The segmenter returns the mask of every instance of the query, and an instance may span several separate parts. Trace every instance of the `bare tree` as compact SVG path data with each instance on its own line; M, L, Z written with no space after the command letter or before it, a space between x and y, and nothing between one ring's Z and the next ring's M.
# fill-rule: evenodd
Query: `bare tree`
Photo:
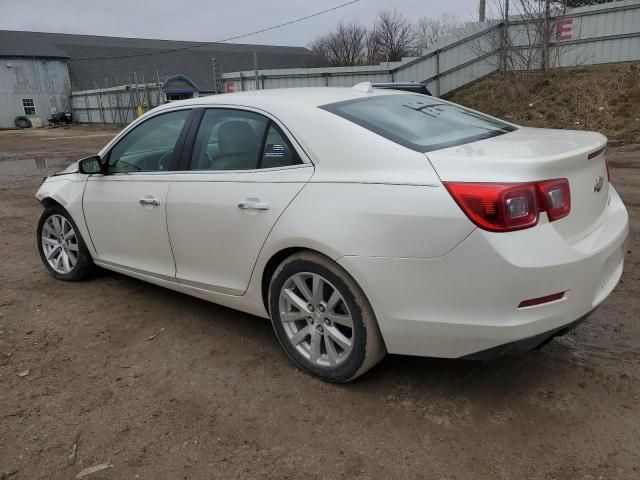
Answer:
M509 19L504 10L505 0L493 0L493 16L499 18L490 21L495 23L474 41L472 49L477 56L484 56L486 62L492 64L503 73L502 78L505 82L505 86L514 90L523 97L527 95L529 72L541 72L546 76L552 69L560 65L560 56L580 46L576 44L565 45L555 37L555 22L561 21L567 13L568 5L571 0L509 0ZM574 31L573 35L579 36L579 32Z
M551 0L551 3L559 4L566 8L573 8L593 5L611 2L613 0Z
M311 41L307 44L307 48L313 52L324 57L331 65L332 63L330 57L327 38L328 38L328 35L322 35Z
M367 28L354 21L348 23L340 22L334 30L316 39L309 44L309 48L313 51L325 57L332 66L346 66L362 64L365 60L365 55L368 38Z
M379 31L375 24L371 29L368 30L365 41L365 64L370 65L377 64L383 61L383 56L381 46L380 36Z
M446 13L438 18L421 17L416 24L416 53L420 54L423 50L427 49L437 42L439 38L450 35L454 30L463 26L463 22L454 14Z
M347 23L340 22L334 30L316 39L308 45L311 50L325 57L332 66L346 66L378 63L382 61L395 61L411 54L414 48L415 32L414 26L396 10L380 12L373 26L369 29L354 21Z
M404 56L409 56L415 47L415 31L413 25L400 13L396 10L384 10L379 13L374 27L377 33L376 37L378 41L378 45L383 61L395 61L399 60Z
M554 22L565 15L568 0L509 0L509 17L514 16L518 18L517 24L513 24L506 30L504 26L497 25L487 33L479 37L474 48L478 54L495 54L487 58L487 62L495 62L495 66L505 73L523 72L542 69L545 73L559 62L560 46L552 43L553 39L552 27ZM497 16L505 21L504 0L495 0L493 10ZM497 24L500 20L494 20Z

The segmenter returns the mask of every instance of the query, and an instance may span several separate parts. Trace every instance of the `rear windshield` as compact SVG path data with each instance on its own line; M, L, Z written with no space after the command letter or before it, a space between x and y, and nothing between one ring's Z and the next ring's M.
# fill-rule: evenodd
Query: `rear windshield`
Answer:
M333 103L321 107L397 143L417 151L424 152L463 144L504 134L513 131L515 127L500 121L455 105L449 104L428 96L406 94L408 95L394 95L374 96L362 99Z

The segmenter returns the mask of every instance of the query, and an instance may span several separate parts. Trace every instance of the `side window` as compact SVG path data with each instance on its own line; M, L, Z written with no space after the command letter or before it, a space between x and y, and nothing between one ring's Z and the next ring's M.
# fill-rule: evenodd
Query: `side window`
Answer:
M270 168L301 163L296 153L291 147L278 127L267 118L257 113L239 110L223 109L207 109L203 117L194 144L190 170L249 170L263 168Z
M245 170L258 168L262 140L268 124L268 119L256 113L238 110L222 109L208 109L204 114L195 140L191 163L191 170Z
M192 110L180 110L156 116L138 125L117 143L110 151L108 164L110 172L119 173L119 172L164 171L169 169L179 136Z
M277 125L271 123L265 142L260 168L270 168L294 165L302 163L298 157L297 153L286 139Z

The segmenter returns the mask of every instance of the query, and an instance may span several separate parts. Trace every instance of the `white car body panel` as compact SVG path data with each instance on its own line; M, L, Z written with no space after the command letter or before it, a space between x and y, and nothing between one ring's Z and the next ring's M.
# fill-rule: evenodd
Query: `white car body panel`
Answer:
M83 238L86 239L86 243L90 253L94 258L98 255L90 239L90 236L87 228L83 211L82 199L86 182L88 176L77 173L71 173L77 171L77 162L75 162L68 167L68 173L61 175L48 177L39 188L35 196L41 202L53 201L63 206L70 214L74 220Z
M150 176L144 191L127 184L134 175L92 176L70 173L46 180L36 195L39 200L60 202L71 214L98 265L175 290L266 318L263 275L270 260L285 249L313 249L338 262L359 283L372 306L389 353L452 357L460 357L553 330L573 322L597 307L615 287L622 273L629 216L614 188L607 183L598 194L591 189L594 176L607 176L603 153L587 161L586 156L602 147L607 139L596 133L523 128L501 136L449 148L422 153L397 144L317 106L367 96L404 94L400 92L374 90L373 94L342 88L310 88L247 92L194 99L158 107L134 122L99 152L103 155L138 123L157 113L185 107L234 107L263 113L280 125L306 164L295 168L237 172L168 172ZM550 223L543 212L537 227L499 234L481 230L470 221L443 186L442 181L523 182L566 177L571 182L572 208L569 216ZM563 291L567 293L561 300L519 309L520 301ZM156 195L162 202L155 218L136 202L146 195ZM246 200L268 202L270 210L245 212L236 205ZM124 233L113 225L140 227L137 233ZM131 208L123 221L109 210L117 207L118 212ZM131 243L140 242L125 255L122 250ZM106 185L112 190L93 189L94 184Z
M279 217L313 174L313 165L305 164L298 167L259 171L217 172L181 172L174 176L168 199L167 226L175 260L176 276L181 283L232 295L241 295L246 291L256 261L265 240ZM243 202L267 203L268 211L242 210L237 206Z
M477 229L456 248L446 255L436 259L377 258L354 256L340 258L339 263L354 276L369 298L376 314L389 353L447 357L456 358L555 329L578 319L598 306L614 288L621 275L628 231L628 215L616 191L612 188L608 219L579 244L570 245L556 233L552 223L544 223L535 228L506 234L487 232ZM526 298L534 298L566 290L565 299L532 307L518 308L519 303Z
M166 277L173 277L175 273L175 266L167 231L166 221L167 197L172 175L159 175L155 173L134 173L125 175L94 176L89 178L85 188L83 202L85 219L97 256L102 262L122 266ZM157 199L160 203L157 207L140 205L140 199Z
M323 246L323 250L332 252L331 256L356 255L375 257L433 258L445 255L473 231L475 227L463 214L445 190L441 187L354 183L315 183L315 176L285 212L267 241L267 245L294 246L297 239L306 239ZM299 219L307 217L312 221L303 222ZM437 236L431 235L434 230L439 232ZM428 211L425 205L433 205Z

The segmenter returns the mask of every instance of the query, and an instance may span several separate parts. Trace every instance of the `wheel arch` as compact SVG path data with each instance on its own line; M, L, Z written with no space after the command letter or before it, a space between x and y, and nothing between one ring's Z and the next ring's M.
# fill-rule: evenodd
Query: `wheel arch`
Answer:
M44 208L48 208L54 206L58 206L66 210L65 206L61 203L52 197L51 196L47 196L41 199L40 198L40 202Z
M286 247L274 253L265 264L262 273L260 287L261 285L261 297L265 309L269 314L269 307L268 292L272 276L279 265L287 258L292 255L301 251L316 251L303 247Z
M297 253L304 252L309 252L319 254L336 263L341 268L345 270L364 292L363 286L358 282L357 277L344 266L336 261L342 256L338 255L333 255L322 249L306 246L291 246L282 248L272 254L266 262L262 271L260 288L262 303L268 315L269 311L269 302L268 295L270 283L273 275L280 264L287 258Z
M97 257L97 253L91 239L85 219L83 209L83 195L86 182L84 178L77 177L76 179L66 178L73 175L66 175L59 179L53 180L50 178L45 180L36 193L35 197L45 209L56 206L65 210L71 217L75 223L92 257Z

